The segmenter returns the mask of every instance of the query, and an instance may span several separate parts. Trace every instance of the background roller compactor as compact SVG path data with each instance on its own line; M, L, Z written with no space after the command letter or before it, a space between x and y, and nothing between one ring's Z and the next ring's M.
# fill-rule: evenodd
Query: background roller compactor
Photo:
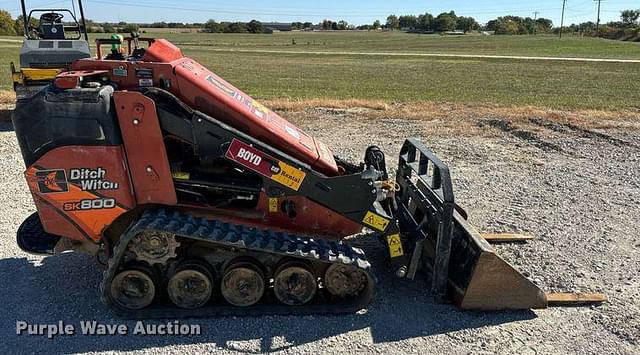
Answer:
M20 226L16 242L28 253L51 255L74 249L94 254L107 265L101 285L102 300L122 317L141 318L201 317L223 315L346 313L364 309L374 296L375 279L365 253L344 240L365 228L388 249L388 262L397 277L413 279L420 273L430 279L430 291L441 300L450 300L463 309L486 310L542 308L555 303L587 303L605 300L602 295L546 294L497 255L484 238L468 223L465 211L455 203L448 167L417 139L407 139L402 148L395 178L388 176L383 152L373 145L366 150L363 161L355 165L336 156L326 146L184 54L167 40L137 37L96 40L97 58L73 51L65 61L55 48L86 48L75 44L79 37L68 40L59 10L45 10L38 29L28 28L19 72L14 70L14 83L19 95L12 119L27 169L24 173L38 210ZM55 75L29 81L28 70L52 70ZM87 38L82 18L72 29ZM26 59L36 57L48 66L41 68ZM102 47L111 45L111 51L103 56ZM53 44L33 45L32 41Z

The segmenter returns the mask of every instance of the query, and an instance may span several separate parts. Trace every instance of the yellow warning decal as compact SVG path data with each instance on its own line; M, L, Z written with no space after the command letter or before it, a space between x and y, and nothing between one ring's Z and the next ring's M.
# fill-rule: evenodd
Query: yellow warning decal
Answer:
M391 258L394 258L399 257L404 255L401 239L399 234L395 234L387 236L387 239L388 247Z
M363 220L363 223L370 227L371 227L379 231L384 231L388 225L389 224L389 220L377 214L370 211L368 211Z
M174 179L183 180L189 180L190 178L190 174L186 172L172 172L172 176Z
M271 176L271 179L292 189L298 191L307 174L300 170L281 161L278 163L279 169L278 173Z
M269 204L268 208L270 213L274 213L278 212L278 198L269 198Z

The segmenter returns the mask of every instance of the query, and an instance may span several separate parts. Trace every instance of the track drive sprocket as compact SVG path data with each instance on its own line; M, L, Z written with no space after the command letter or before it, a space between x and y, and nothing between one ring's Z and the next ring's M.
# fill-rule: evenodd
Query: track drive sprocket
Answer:
M129 245L129 250L136 255L136 260L145 262L151 265L157 264L164 265L171 259L177 256L176 251L180 244L172 233L149 231L144 231L134 237Z

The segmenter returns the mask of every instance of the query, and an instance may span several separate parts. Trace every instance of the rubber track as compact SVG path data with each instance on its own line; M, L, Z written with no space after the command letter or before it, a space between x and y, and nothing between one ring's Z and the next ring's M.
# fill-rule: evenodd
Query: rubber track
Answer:
M195 217L189 214L161 209L153 209L145 212L139 220L131 225L119 240L110 259L101 284L102 301L120 317L131 319L152 319L204 318L222 316L299 315L353 313L365 308L373 298L375 279L371 271L371 267L363 251L345 244L266 230L261 230ZM109 292L112 280L118 271L120 263L132 238L143 231L152 231L172 233L179 237L209 242L223 247L249 250L309 260L315 262L340 263L357 267L363 270L368 278L367 287L359 297L350 301L341 300L333 303L322 303L322 298L326 301L330 297L318 297L308 305L294 307L277 303L259 304L249 307L236 307L226 304L220 295L214 295L215 299L212 304L193 310L181 309L170 304L154 304L142 310L131 310L118 306L111 298Z

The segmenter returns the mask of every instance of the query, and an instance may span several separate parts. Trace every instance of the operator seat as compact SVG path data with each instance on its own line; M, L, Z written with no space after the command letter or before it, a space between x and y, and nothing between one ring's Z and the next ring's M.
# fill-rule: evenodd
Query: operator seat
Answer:
M50 13L45 13L40 16L38 31L39 35L41 39L60 40L65 40L65 29L62 20L65 16L59 13L52 12Z

